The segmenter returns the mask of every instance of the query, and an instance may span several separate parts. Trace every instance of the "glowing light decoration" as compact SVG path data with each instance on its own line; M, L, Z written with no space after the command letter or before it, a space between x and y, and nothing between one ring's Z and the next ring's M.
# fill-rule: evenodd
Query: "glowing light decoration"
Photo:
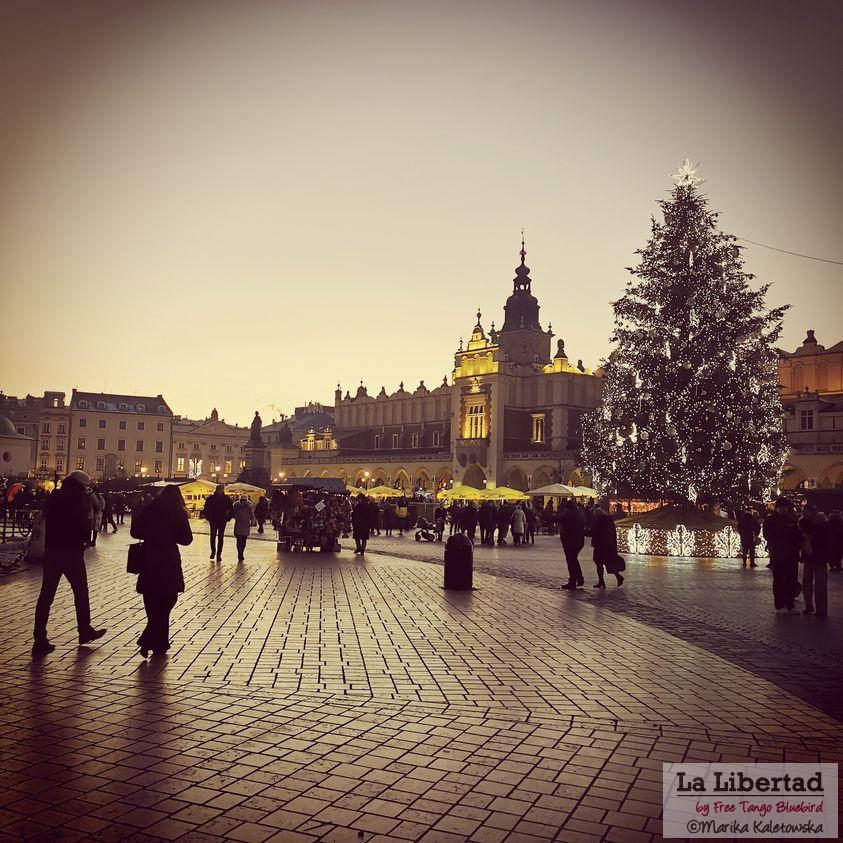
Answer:
M684 525L680 524L673 530L667 532L666 541L669 556L694 556L696 543L693 532L689 531Z
M692 530L682 525L673 530L646 529L637 524L629 528L618 527L618 546L621 553L661 556L677 556L697 558L740 558L740 538L735 529L730 526L718 531L702 530ZM769 553L764 539L756 547L756 559L768 558Z

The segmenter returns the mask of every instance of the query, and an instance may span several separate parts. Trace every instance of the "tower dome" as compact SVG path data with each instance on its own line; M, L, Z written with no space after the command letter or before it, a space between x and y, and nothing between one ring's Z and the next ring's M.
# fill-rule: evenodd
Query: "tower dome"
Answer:
M531 291L531 280L529 274L530 270L525 263L526 253L523 233L520 254L521 260L520 264L516 269L516 275L513 281L513 292L508 298L504 308L505 312L504 324L501 333L519 330L542 331L539 321L539 303Z

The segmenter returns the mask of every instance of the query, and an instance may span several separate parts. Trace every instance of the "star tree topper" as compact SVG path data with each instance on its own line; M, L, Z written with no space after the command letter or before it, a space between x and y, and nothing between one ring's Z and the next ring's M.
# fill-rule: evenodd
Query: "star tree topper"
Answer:
M675 174L674 172L671 177L678 186L685 186L696 187L706 181L696 175L698 165L692 165L689 159L686 158Z

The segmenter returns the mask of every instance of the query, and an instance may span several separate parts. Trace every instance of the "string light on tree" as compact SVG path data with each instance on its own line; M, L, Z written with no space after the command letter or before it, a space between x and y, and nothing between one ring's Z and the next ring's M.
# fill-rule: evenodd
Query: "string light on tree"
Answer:
M719 231L717 217L697 188L704 182L688 159L673 175L675 185L668 199L660 202L663 220L652 222L650 239L641 251L623 296L615 304L614 349L605 367L602 405L585 419L583 455L587 466L607 490L682 503L711 500L733 507L766 497L776 484L786 453L774 351L785 308L766 309L767 284L754 289L735 237Z

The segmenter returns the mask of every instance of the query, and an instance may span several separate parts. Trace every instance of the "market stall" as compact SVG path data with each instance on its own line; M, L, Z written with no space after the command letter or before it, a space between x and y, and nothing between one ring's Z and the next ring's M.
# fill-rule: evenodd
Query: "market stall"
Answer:
M328 478L292 478L287 481L273 486L270 507L272 522L278 533L277 549L281 552L311 551L317 549L327 553L340 551L339 537L350 532L351 506L347 489L341 480Z

